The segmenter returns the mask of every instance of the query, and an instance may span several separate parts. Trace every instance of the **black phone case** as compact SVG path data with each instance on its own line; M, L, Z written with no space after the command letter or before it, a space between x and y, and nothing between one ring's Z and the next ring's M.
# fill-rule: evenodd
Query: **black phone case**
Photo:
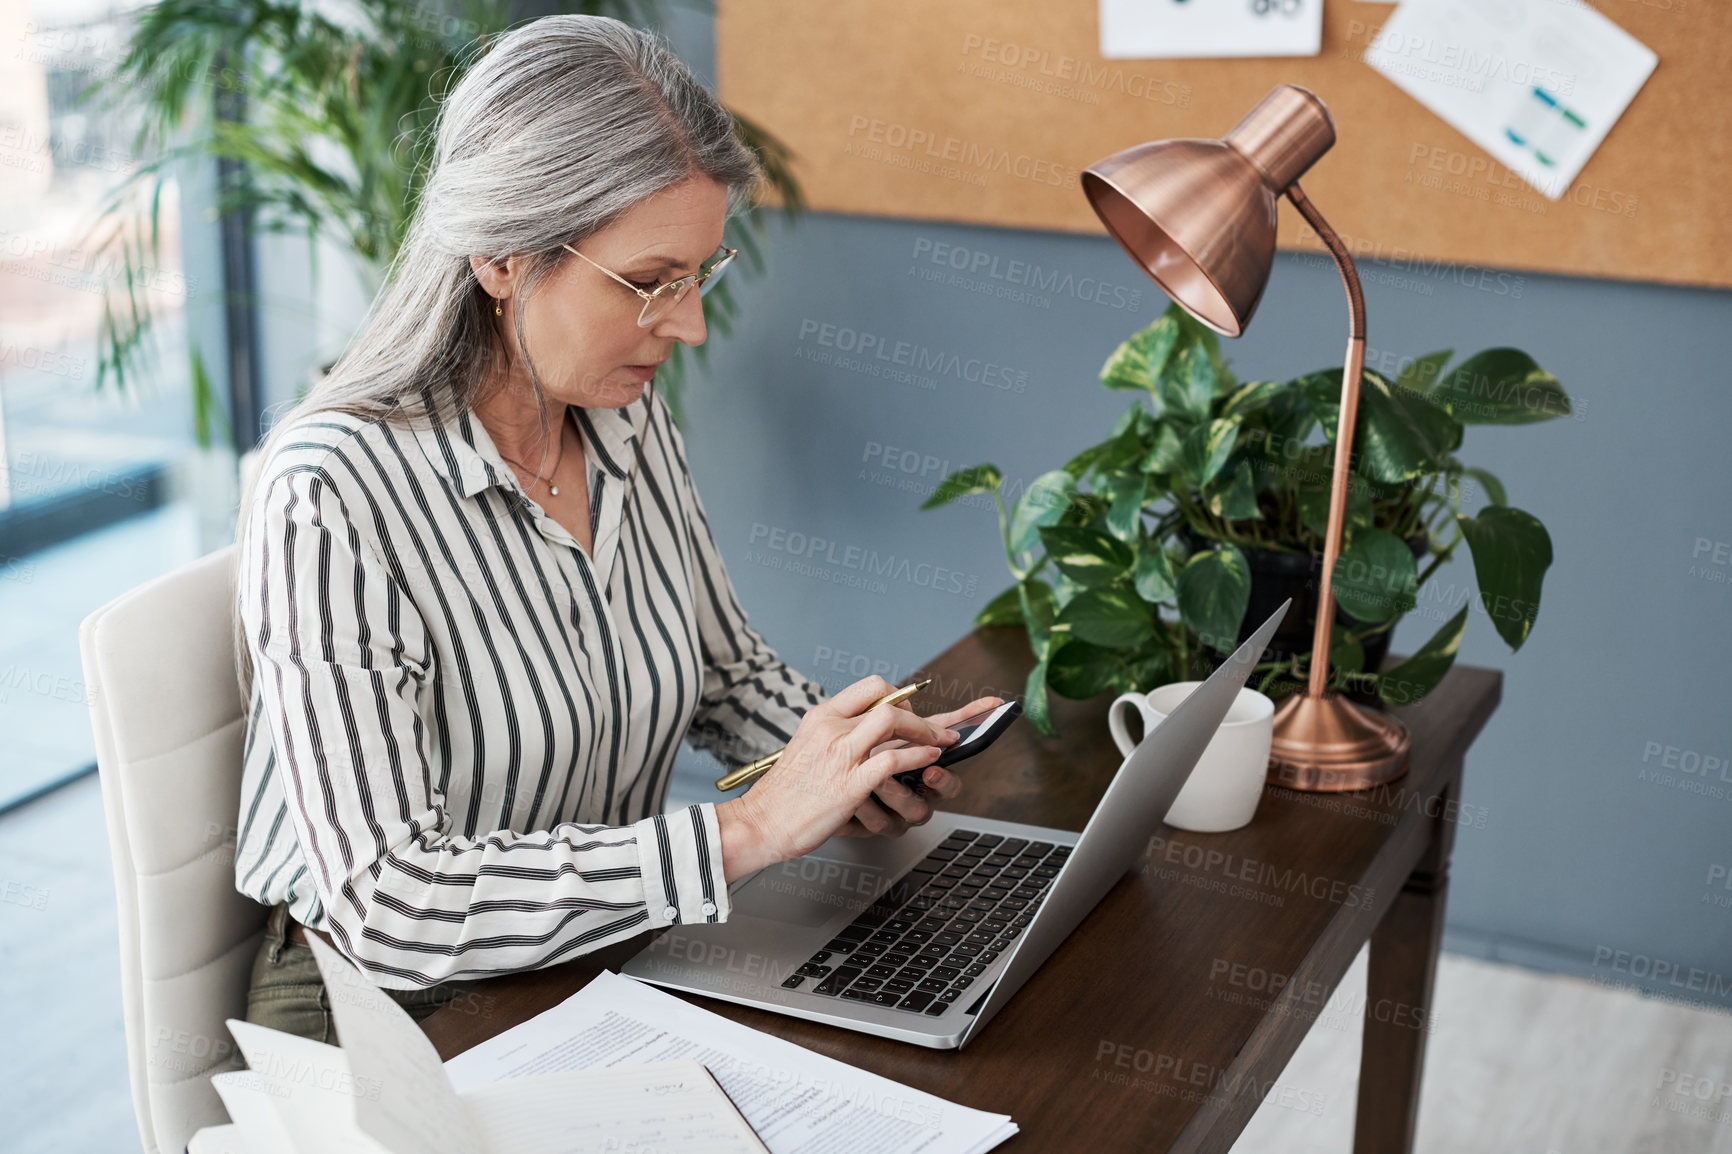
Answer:
M938 758L931 764L947 768L978 754L998 739L1022 713L1021 703L1013 701L985 733L971 741L961 741L943 750ZM895 779L912 790L920 791L926 788L920 780L927 766L893 775ZM976 727L958 728L959 738L966 738Z

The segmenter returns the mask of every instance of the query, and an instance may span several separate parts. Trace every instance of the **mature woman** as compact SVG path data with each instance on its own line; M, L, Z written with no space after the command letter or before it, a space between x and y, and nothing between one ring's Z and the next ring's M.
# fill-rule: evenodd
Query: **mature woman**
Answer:
M329 1042L335 1035L305 933L320 932L418 1017L462 991L461 981L553 964L658 927L728 918L728 882L841 835L898 834L930 817L928 801L889 776L922 765L932 794L954 798L960 782L929 762L956 737L945 725L998 699L932 718L872 703L893 686L872 677L825 699L820 687L791 670L746 622L688 469L681 433L649 383L676 343L706 339L699 283L733 255L719 245L728 213L744 206L761 171L714 99L652 36L605 17L549 16L507 34L462 77L443 107L423 199L389 279L351 351L269 438L241 531L237 642L251 703L236 871L240 891L275 909L254 969L248 1019ZM781 761L742 797L662 813L682 737L733 766L786 744Z

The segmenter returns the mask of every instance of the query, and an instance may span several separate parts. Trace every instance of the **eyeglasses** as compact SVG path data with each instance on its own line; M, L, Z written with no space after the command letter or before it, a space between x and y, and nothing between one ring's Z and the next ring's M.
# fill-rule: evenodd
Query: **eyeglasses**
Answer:
M638 327L647 327L667 315L683 298L692 287L699 286L700 295L707 291L707 284L729 264L737 254L737 250L724 245L718 250L723 254L700 273L684 276L657 287L654 291L646 291L568 245L561 245L568 251L582 258L644 299L644 303L637 321Z

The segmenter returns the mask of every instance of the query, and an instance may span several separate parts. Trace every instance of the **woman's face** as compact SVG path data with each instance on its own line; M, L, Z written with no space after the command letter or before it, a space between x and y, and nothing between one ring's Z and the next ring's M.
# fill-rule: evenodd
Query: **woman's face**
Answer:
M647 328L636 324L644 299L587 261L562 251L566 262L538 286L527 302L521 300L522 263L515 255L496 265L471 257L478 279L504 310L492 319L502 342L514 351L511 386L521 387L526 398L533 395L514 332L516 309L523 308L524 341L548 399L584 407L618 408L638 400L656 365L670 357L675 341L697 346L707 338L700 295L695 289ZM644 199L609 227L571 247L646 291L695 271L716 252L722 240L727 196L725 185L699 175Z

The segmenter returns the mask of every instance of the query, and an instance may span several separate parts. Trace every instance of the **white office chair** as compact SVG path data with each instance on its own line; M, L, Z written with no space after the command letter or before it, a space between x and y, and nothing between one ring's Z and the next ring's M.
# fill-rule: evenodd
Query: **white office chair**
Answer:
M209 1077L242 1066L224 1019L244 1017L251 967L270 911L235 890L234 859L246 716L235 678L230 629L232 545L131 591L92 613L81 625L80 641L118 899L123 1002L132 1094L146 1154L179 1154L197 1129L229 1121Z

